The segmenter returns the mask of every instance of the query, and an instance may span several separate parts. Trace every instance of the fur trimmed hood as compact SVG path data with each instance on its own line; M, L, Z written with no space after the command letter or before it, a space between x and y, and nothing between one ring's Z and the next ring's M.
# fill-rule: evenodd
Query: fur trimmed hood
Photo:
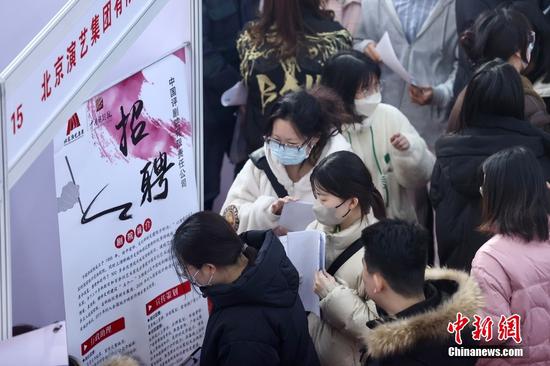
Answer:
M457 313L461 312L464 316L471 318L483 307L483 299L481 291L474 279L465 272L443 268L431 268L426 270L426 281L430 281L445 297L441 304L430 310L410 317L389 320L381 323L365 335L365 343L368 349L369 356L376 359L382 359L397 354L405 353L413 350L417 344L427 342L439 342L443 339L448 339L451 335L447 330L447 324L456 320ZM448 287L455 287L454 291L449 292Z

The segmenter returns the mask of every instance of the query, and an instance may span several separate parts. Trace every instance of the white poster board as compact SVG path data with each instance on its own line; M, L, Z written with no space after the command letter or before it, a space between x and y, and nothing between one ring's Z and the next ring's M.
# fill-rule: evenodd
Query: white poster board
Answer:
M178 365L201 345L208 314L206 300L191 290L190 284L180 282L174 269L170 248L173 232L186 217L199 209L195 176L189 71L190 59L189 49L182 49L124 80L91 99L69 118L66 125L54 139L56 186L59 210L59 221L69 353L85 365L98 366L110 355L123 352L137 356L146 364Z
M17 181L51 142L56 131L65 123L72 113L102 85L107 74L112 74L113 68L123 56L127 58L126 52L136 41L169 0L64 0L65 5L37 35L34 29L30 34L36 36L0 74L0 119L1 123L0 176L0 339L10 338L12 321L11 261L9 224L9 187L13 187ZM193 61L193 112L196 131L202 131L202 65L201 2L189 0L172 0L176 8L186 7L181 11L170 11L173 15L167 23L174 22L184 27L173 26L167 31L160 27L154 46L147 43L147 54L155 58L165 53L155 46L166 44L168 32L179 35L182 41L191 41L194 50ZM4 16L19 19L5 24L17 24L20 29L7 28L8 38L11 31L21 35L29 32L29 16L34 25L40 23L34 13L41 12L42 2L39 7L26 1L17 4L14 11L7 11L12 3L2 8ZM200 201L202 201L202 137L200 132L193 135L195 149L196 169ZM137 69L125 60L121 68L130 72ZM25 313L26 307L14 302L18 308L17 313ZM20 249L26 245L19 240L15 243ZM118 78L109 77L106 86ZM45 212L42 207L37 206L38 214ZM136 65L144 65L137 60ZM7 50L13 44L7 44Z

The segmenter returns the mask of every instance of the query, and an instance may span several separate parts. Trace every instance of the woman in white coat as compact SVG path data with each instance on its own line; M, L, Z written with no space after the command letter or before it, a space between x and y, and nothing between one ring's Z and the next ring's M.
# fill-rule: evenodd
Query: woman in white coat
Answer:
M339 132L341 120L347 117L341 101L327 90L318 89L313 91L301 91L288 93L277 103L268 122L264 146L252 154L232 185L222 209L222 214L239 233L250 230L263 229L276 229L277 234L285 234L285 229L279 227L278 223L284 204L293 200L314 201L310 183L310 174L318 161L336 151L351 150L350 145Z
M412 192L421 187L426 186L430 179L435 161L425 142L402 112L390 105L381 103L380 67L365 55L357 51L344 51L331 58L325 66L322 76L322 84L334 90L344 102L347 112L354 117L351 124L344 124L342 128L344 137L350 142L353 150L363 161L372 175L376 187L382 193L385 203L388 217L401 219L411 222L417 220L412 198Z
M327 236L325 270L316 274L315 292L320 296L321 318L311 313L308 318L309 330L322 365L331 366L359 366L363 346L361 341L366 327L366 322L377 317L375 304L366 298L362 281L362 259L364 255L363 243L360 239L363 229L385 217L384 203L381 195L375 187L368 169L358 156L351 152L342 151L333 154L322 160L311 175L311 183L316 199L314 210L317 220L309 228L325 232Z

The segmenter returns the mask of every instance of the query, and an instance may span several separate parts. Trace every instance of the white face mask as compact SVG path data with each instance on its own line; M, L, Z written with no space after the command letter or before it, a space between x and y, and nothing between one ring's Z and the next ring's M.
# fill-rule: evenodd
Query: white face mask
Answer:
M363 116L368 117L372 115L376 109L381 102L382 98L380 91L373 94L361 99L355 99L355 107L357 112Z
M526 62L522 59L522 63L524 70L528 66L531 61L532 53L535 47L535 39L536 37L535 32L531 31L530 34L529 43L526 52Z
M314 213L318 222L326 226L330 227L340 225L351 211L352 210L348 207L346 213L344 210L344 214L338 213L339 209L345 210L345 207L341 207L348 201L346 200L339 205L335 207L327 207L323 205L318 201L315 201L313 208Z
M527 60L527 64L529 64L531 60L532 53L534 49L534 43L530 43L528 46L526 54Z

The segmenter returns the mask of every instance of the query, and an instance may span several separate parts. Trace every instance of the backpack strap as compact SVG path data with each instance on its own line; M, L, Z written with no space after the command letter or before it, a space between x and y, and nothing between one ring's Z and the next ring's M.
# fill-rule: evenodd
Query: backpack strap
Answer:
M330 266L327 271L330 275L334 276L336 272L340 269L341 266L345 263L355 254L363 247L363 243L360 237L354 242L339 255L333 262Z
M268 179L276 193L279 198L283 198L289 195L287 191L283 185L278 181L273 172L265 156L265 152L263 147L251 153L249 157L254 165L265 173Z

